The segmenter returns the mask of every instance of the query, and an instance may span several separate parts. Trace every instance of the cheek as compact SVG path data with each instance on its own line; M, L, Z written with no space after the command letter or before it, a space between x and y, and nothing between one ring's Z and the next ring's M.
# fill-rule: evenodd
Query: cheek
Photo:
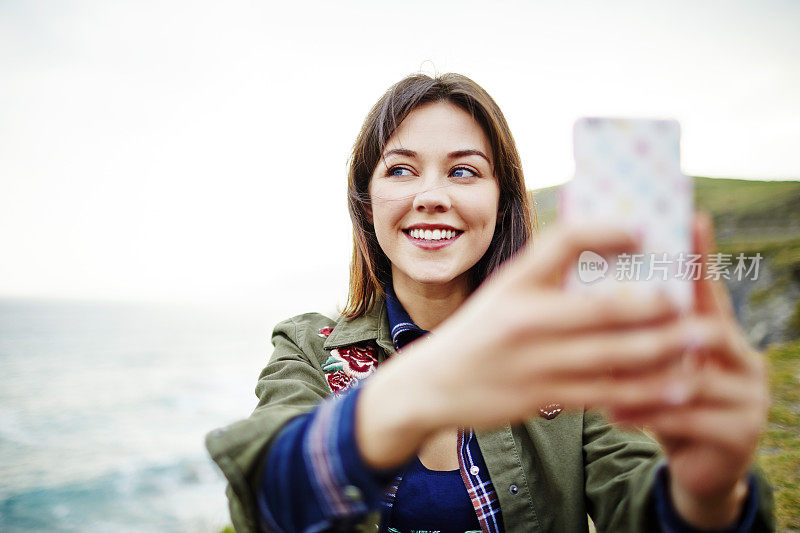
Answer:
M373 223L376 233L380 240L390 238L397 229L397 227L403 214L402 206L397 206L398 202L389 201L376 199L373 197L372 211L373 215Z
M480 197L476 197L472 203L470 211L472 213L471 220L472 224L477 228L484 228L488 231L492 231L497 222L498 200L497 196L490 191Z

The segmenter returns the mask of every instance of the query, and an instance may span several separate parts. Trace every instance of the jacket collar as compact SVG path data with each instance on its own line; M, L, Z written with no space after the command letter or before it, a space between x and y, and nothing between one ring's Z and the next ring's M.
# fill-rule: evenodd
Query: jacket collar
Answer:
M390 330L385 296L376 296L374 304L369 311L355 319L348 321L345 317L340 317L336 325L323 344L323 349L328 350L372 340L381 348L378 358L378 363L395 353Z
M394 293L392 283L383 286L386 296L386 302L390 331L395 350L400 350L407 344L429 332L419 327L412 319Z

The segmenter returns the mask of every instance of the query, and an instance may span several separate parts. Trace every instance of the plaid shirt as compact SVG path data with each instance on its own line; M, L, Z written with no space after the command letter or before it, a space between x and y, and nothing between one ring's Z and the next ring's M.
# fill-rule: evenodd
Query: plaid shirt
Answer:
M458 428L458 458L461 475L482 529L483 533L499 533L504 531L499 502L472 428ZM416 325L396 297L391 286L387 284L384 288L386 295L386 303L392 340L396 350L400 352L404 346L429 332ZM397 490L402 479L402 473L394 479L384 503L383 523L384 525L392 507Z

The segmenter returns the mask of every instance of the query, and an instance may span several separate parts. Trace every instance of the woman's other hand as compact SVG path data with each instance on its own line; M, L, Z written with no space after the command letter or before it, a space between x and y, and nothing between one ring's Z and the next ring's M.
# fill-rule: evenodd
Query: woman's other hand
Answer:
M718 528L732 523L739 514L746 491L745 477L754 456L759 438L766 426L769 395L764 357L750 346L737 322L729 296L721 280L706 279L705 270L695 284L695 313L704 323L713 341L689 355L684 374L675 381L675 405L615 412L612 416L619 421L649 428L661 443L669 462L671 493L677 509L686 520L698 527ZM705 258L714 248L713 227L709 216L700 213L693 224L695 252Z

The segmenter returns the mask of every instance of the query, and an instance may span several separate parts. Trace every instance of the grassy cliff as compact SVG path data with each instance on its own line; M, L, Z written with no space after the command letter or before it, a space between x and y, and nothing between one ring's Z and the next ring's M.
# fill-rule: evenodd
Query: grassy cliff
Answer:
M772 399L767 430L761 440L757 462L767 475L775 489L776 514L779 531L800 531L800 341L775 346L767 352L770 368L770 385Z

